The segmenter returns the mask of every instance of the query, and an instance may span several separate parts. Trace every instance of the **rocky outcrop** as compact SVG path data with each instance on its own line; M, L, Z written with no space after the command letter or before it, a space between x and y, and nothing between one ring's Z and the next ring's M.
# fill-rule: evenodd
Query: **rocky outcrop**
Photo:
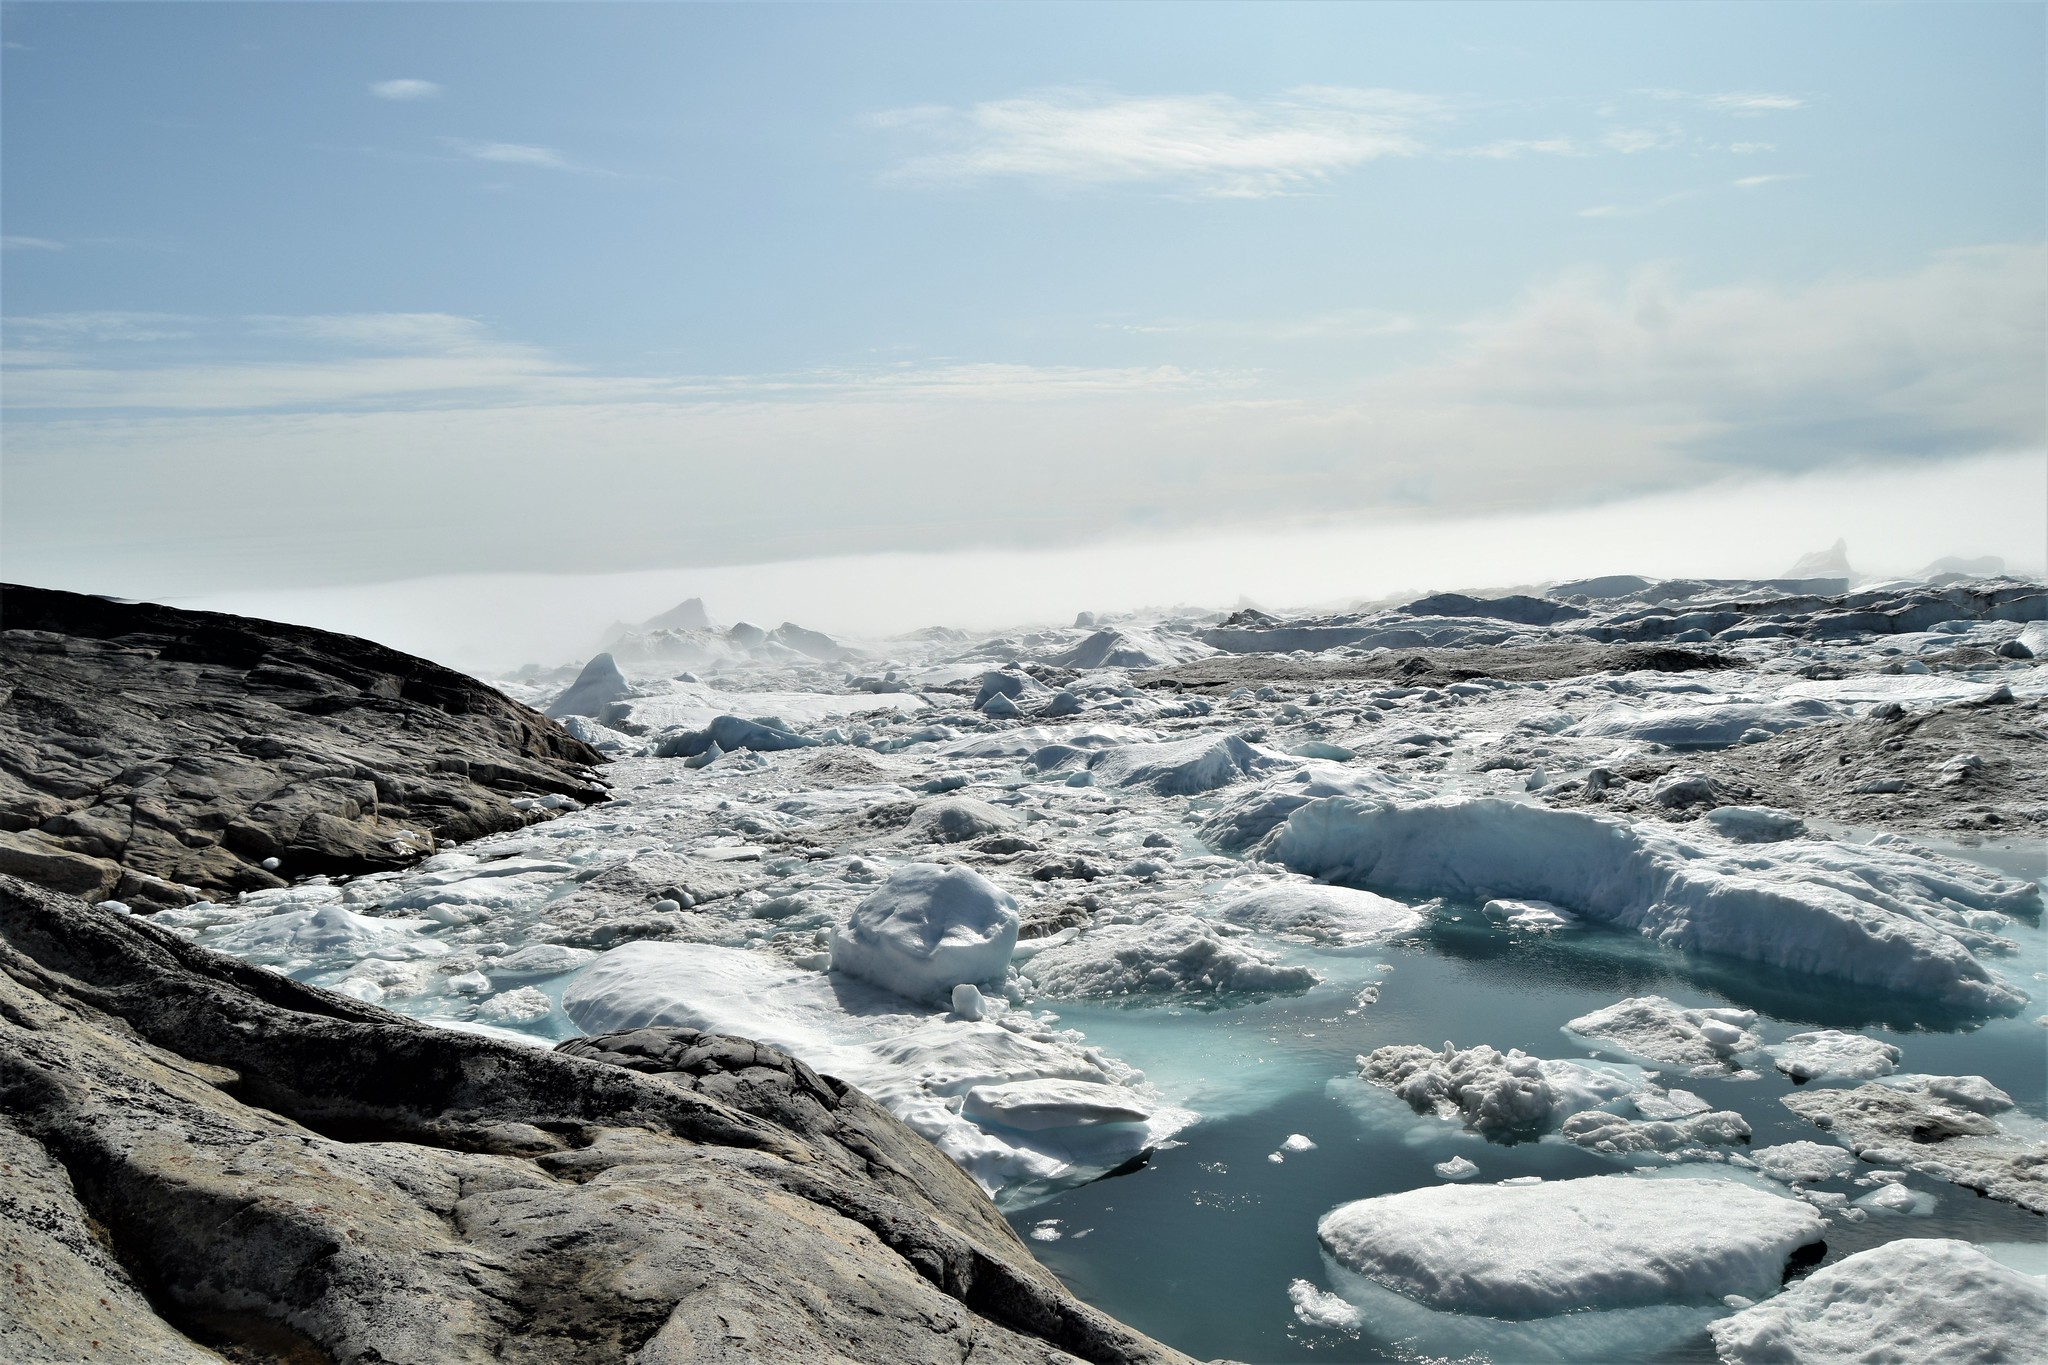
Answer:
M302 627L20 586L0 586L0 870L95 901L112 897L144 908L283 883L280 877L360 873L408 865L444 840L468 839L540 818L548 805L603 799L590 768L601 756L546 719L470 677L364 640Z
M0 1357L12 1362L316 1361L456 1365L462 1362L1013 1361L1171 1362L1184 1359L1076 1301L1036 1262L969 1179L863 1095L765 1046L686 1030L650 1030L575 1041L554 1052L431 1027L212 953L144 920L0 876L0 1263L11 1277L0 1297Z

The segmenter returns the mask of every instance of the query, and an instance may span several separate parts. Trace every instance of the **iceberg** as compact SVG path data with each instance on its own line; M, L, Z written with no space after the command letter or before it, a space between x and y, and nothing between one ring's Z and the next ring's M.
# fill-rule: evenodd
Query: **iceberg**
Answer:
M1784 844L1713 849L1607 817L1525 805L1497 798L1456 797L1406 804L1338 796L1313 800L1299 807L1260 846L1260 854L1297 872L1388 893L1468 899L1519 898L1549 901L1574 914L1640 933L1671 948L1719 954L1926 1000L1969 1014L2014 1013L2027 998L1980 963L1971 946L1995 947L2001 942L1959 919L1955 903L1961 895L1996 914L2040 907L2040 889L2002 878L1960 876L1954 868L1881 849L1816 846L1800 856L1781 855Z
M1660 996L1634 997L1569 1021L1564 1027L1566 1034L1635 1059L1659 1065L1682 1068L1696 1076L1725 1074L1740 1068L1740 1057L1761 1047L1761 1039L1748 1028L1757 1021L1754 1011L1731 1008L1688 1009Z
M1821 1216L1803 1202L1728 1179L1649 1179L1617 1174L1519 1185L1440 1184L1344 1204L1322 1217L1316 1229L1323 1248L1340 1266L1429 1308L1501 1319L1532 1319L1579 1311L1716 1302L1733 1293L1758 1298L1777 1290L1792 1254L1823 1239Z
M1308 967L1282 964L1275 953L1219 931L1215 925L1187 915L1167 914L1140 923L1104 925L1063 944L1037 952L1021 969L1042 995L1077 998L1162 995L1167 994L1286 993L1304 991L1320 982L1320 975Z
M1016 902L1009 894L968 868L915 862L896 871L884 886L860 903L846 924L832 932L830 949L832 970L860 978L910 1000L950 1007L955 986L965 983L999 992L1017 942L1019 918Z
M1938 1361L1946 1365L2009 1365L2042 1358L2048 1311L2048 1289L2040 1279L2002 1264L1968 1243L1952 1239L1899 1239L1856 1253L1816 1271L1782 1293L1708 1327L1720 1360L1727 1365L1870 1365L1898 1361Z

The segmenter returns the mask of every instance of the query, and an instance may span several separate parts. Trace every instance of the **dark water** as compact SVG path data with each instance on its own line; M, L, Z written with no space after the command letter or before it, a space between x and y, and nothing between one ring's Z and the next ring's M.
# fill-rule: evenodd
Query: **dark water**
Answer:
M2048 1030L2033 1021L2044 1009L2045 938L2037 927L2022 928L2023 957L1997 966L2035 999L2017 1018L1980 1022L1904 1013L1896 1001L1873 1001L1743 964L1684 958L1627 935L1591 929L1544 935L1508 930L1453 906L1417 938L1357 955L1300 953L1332 979L1308 995L1225 1010L1099 1006L1064 1008L1062 1021L1151 1075L1168 1094L1187 1094L1206 1118L1137 1171L1078 1188L1012 1216L1020 1233L1057 1218L1061 1239L1031 1243L1041 1259L1084 1299L1198 1358L1273 1362L1555 1358L1534 1335L1476 1352L1460 1333L1371 1315L1362 1331L1309 1328L1296 1320L1286 1289L1296 1278L1333 1289L1314 1235L1317 1218L1341 1202L1440 1183L1431 1165L1458 1154L1479 1164L1478 1183L1527 1174L1559 1179L1625 1169L1555 1139L1509 1146L1486 1143L1357 1081L1356 1055L1388 1043L1491 1045L1555 1058L1586 1055L1558 1031L1568 1019L1632 995L1663 994L1689 1006L1730 1004L1758 1010L1766 1043L1815 1026L1857 1030L1901 1046L1904 1071L1987 1076L2036 1118L2048 1112ZM1896 1237L1959 1237L1978 1242L2044 1244L2048 1228L2041 1217L1917 1175L1908 1184L1937 1198L1931 1217L1872 1214L1863 1222L1829 1221L1825 1263ZM1756 1146L1827 1138L1777 1102L1793 1085L1768 1069L1759 1080L1662 1078L1750 1120ZM1712 1360L1704 1328L1696 1321L1661 1339L1568 1359ZM1318 1147L1275 1164L1267 1158L1292 1133L1308 1135ZM1861 1196L1851 1176L1819 1188ZM1360 1006L1359 989L1381 982L1377 1002ZM1989 864L1982 849L1955 852Z

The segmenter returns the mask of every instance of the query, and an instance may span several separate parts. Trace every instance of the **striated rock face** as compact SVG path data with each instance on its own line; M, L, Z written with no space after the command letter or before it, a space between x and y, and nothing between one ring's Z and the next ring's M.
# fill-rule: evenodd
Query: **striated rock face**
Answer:
M0 870L94 901L111 897L145 908L284 883L260 864L275 857L281 875L354 874L407 865L445 839L465 839L522 825L542 812L512 802L604 799L588 768L602 757L546 719L472 678L370 642L302 627L19 586L0 586Z
M448 1365L470 1362L964 1361L1174 1362L1185 1359L1074 1300L1039 1266L965 1175L866 1097L761 1044L673 1028L577 1040L554 1052L433 1028L200 949L146 922L0 876L0 1261L12 1274L0 1304L0 1360L46 1362L313 1361Z

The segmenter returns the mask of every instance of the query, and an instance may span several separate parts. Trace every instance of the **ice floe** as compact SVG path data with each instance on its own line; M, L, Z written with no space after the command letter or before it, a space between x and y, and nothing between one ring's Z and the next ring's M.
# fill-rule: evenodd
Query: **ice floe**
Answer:
M1649 1063L1682 1069L1688 1074L1703 1076L1741 1072L1743 1057L1760 1049L1761 1039L1751 1029L1757 1017L1754 1011L1729 1007L1687 1008L1658 995L1632 998L1570 1020L1565 1031L1595 1047Z
M1980 1077L1934 1077L1909 1075L1888 1077L1850 1089L1828 1087L1783 1096L1783 1105L1848 1145L1863 1160L1894 1165L1960 1185L2041 1213L2048 1213L2048 1122L2014 1111L2010 1098Z
M1709 1327L1719 1359L1729 1365L1883 1365L1888 1362L1940 1362L1944 1365L2010 1365L2042 1359L2048 1312L2048 1289L2039 1278L2006 1267L1968 1243L1953 1239L1902 1239L1859 1252L1816 1271L1778 1295Z
M1307 989L1322 979L1312 967L1282 963L1277 952L1257 946L1242 934L1190 915L1166 914L1138 923L1104 925L1032 956L1020 969L1041 995L1059 998L1295 992Z
M1773 1059L1774 1068L1798 1082L1832 1078L1869 1079L1883 1076L1895 1071L1903 1055L1898 1047L1879 1040L1834 1029L1798 1033L1764 1049Z

